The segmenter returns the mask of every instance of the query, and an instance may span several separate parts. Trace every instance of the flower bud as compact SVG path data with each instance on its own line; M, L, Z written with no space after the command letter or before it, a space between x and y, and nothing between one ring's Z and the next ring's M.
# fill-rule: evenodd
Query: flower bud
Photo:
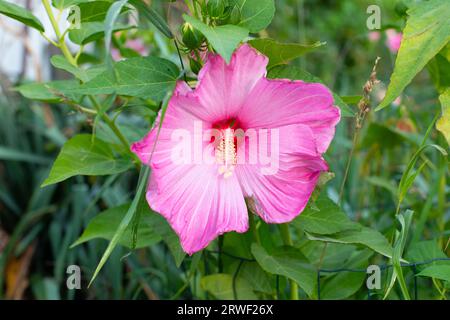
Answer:
M187 48L192 50L195 49L199 48L201 46L205 39L202 33L196 29L190 24L186 22L182 26L181 30L182 36L182 40L184 44Z

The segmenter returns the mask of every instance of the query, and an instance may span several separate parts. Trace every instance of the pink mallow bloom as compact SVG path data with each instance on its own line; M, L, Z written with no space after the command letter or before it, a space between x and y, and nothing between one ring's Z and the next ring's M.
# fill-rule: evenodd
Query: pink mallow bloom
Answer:
M235 51L228 66L220 55L210 54L199 74L196 88L192 89L184 82L179 82L170 100L158 135L160 117L146 137L130 146L142 162L152 168L146 198L151 208L165 217L178 235L183 248L190 255L204 248L219 235L232 231L243 233L249 228L248 210L245 199L249 199L255 213L268 223L286 223L291 221L303 211L315 187L321 172L328 170L328 166L322 156L333 138L336 126L340 119L340 111L334 104L331 92L323 84L283 79L269 79L265 77L268 58L245 43ZM191 151L187 151L190 161L174 162L174 151L180 147L180 135L194 137ZM247 160L259 152L277 160L270 163ZM209 161L195 159L199 148L204 151L204 155L209 155ZM258 141L258 151L254 150L249 140ZM239 129L246 134L244 138L237 138ZM192 152L194 159L190 158Z
M397 31L393 29L387 29L386 32L387 39L386 40L386 45L391 52L393 53L397 53L400 47L402 39L402 33Z

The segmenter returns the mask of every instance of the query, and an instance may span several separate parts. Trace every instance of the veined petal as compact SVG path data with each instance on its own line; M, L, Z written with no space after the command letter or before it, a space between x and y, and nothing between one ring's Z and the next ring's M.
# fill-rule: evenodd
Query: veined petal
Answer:
M263 174L262 163L237 165L235 171L245 196L253 199L255 212L267 223L285 223L291 221L304 209L314 189L321 172L328 170L328 166L317 151L313 138L313 133L307 125L296 124L279 128L279 149L278 170L273 174Z
M244 232L248 229L248 216L243 194L236 177L225 178L218 175L217 166L191 165L182 165L174 166L168 165L153 171L147 195L147 199L151 208L163 215L169 222L173 229L178 234L183 248L188 254L192 254L204 248L219 235L229 231Z
M199 74L199 81L195 93L199 98L202 104L207 107L210 114L209 121L213 122L232 118L236 116L250 92L256 84L266 73L266 67L269 59L246 44L242 44L234 53L228 66L224 59L218 55L211 54Z
M172 150L178 142L174 140L176 134L184 131L194 137L196 126L200 128L203 132L211 128L211 124L202 120L207 117L206 110L201 104L189 86L184 82L178 82L176 89L168 104L161 128L160 125L161 112L158 116L151 131L141 140L132 144L131 149L140 159L143 163L149 165L150 156L153 150L156 140L158 140L157 144L161 146L157 150L155 149L154 155L159 153L163 150Z
M306 83L301 81L279 80L264 79L259 81L248 97L239 115L239 121L246 128L274 128L294 124L303 124L309 126L312 130L317 146L319 152L324 153L327 149L335 133L335 127L340 119L340 110L333 105L333 98L331 92L324 85L317 83Z

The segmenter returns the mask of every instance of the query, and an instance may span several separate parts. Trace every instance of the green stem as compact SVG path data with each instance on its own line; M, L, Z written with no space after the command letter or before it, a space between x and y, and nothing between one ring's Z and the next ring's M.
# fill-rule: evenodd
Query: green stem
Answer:
M129 151L129 148L130 144L126 138L122 133L113 120L105 113L101 111L101 106L94 96L90 95L89 98L92 103L97 111L97 112L114 133L120 141L126 150ZM135 161L134 161L136 165L137 169L140 169L139 160L135 154L130 152L130 153Z
M292 246L293 244L290 234L289 229L289 224L281 224L280 223L279 228L283 242L284 244L288 246ZM298 300L299 298L298 291L298 287L297 283L293 280L289 279L290 284L291 296L291 300Z
M58 40L58 46L65 57L67 61L78 68L77 59L73 57L68 48L66 44L64 39L65 33L62 35L60 31L59 26L53 14L52 9L48 0L41 0L44 6L47 14L54 30L56 36ZM101 107L95 97L90 95L89 98L93 104L97 111L105 122L115 134L125 148L132 156L136 165L137 169L140 169L139 160L136 155L129 150L129 143L122 133L115 124L113 120L105 113L101 112Z
M48 0L42 0L42 2L45 8L47 14L54 30L55 34L57 38L57 42L61 51L65 57L68 61L70 63L75 66L77 65L75 60L71 53L70 52L62 36L60 31L59 26L53 14L53 13L52 9Z

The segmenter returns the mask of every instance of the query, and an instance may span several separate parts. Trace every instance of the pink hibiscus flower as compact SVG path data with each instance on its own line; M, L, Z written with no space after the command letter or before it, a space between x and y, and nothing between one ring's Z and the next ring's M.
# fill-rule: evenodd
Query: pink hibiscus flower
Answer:
M245 199L250 198L256 213L267 223L286 223L298 216L305 207L322 171L327 171L328 167L322 156L329 146L340 118L340 110L333 105L333 96L323 84L281 79L271 80L265 77L268 58L244 43L233 55L229 66L220 55L210 54L205 65L200 71L196 88L192 89L183 82L179 82L170 101L158 136L159 118L148 135L131 147L144 164L149 165L152 169L146 197L151 208L164 216L179 236L183 248L189 255L204 248L219 235L229 231L244 232L248 229L248 212ZM179 145L180 139L174 139L174 133L181 130L194 136L193 149L204 149L204 154L209 156L208 161L174 161L174 151ZM257 141L260 156L270 149L270 163L247 160L257 153L250 140ZM199 153L189 150L189 155L194 157ZM244 139L237 132L245 133ZM156 139L156 147L150 160Z
M397 53L400 47L402 39L402 33L397 31L393 29L389 29L387 30L386 31L386 37L387 35L386 45L391 52L393 53Z

